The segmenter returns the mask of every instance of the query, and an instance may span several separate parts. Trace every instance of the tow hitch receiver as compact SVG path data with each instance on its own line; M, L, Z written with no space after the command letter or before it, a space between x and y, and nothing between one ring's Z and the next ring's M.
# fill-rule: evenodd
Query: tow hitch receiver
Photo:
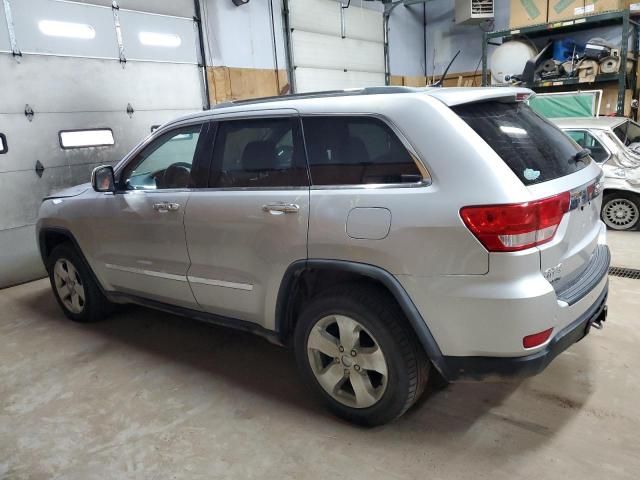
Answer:
M606 320L607 314L607 306L605 305L596 319L591 322L591 326L599 330L603 328L603 324Z

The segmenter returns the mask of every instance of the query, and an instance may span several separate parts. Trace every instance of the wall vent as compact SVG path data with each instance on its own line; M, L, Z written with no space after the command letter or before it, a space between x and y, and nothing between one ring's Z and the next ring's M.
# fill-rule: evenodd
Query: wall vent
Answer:
M455 24L477 24L494 18L494 0L455 0Z

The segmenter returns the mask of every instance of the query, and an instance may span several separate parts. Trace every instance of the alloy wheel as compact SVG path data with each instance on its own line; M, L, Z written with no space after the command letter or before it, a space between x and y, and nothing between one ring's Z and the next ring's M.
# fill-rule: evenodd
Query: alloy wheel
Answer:
M56 261L54 268L54 281L57 293L64 306L71 312L75 314L81 314L85 306L85 291L82 280L77 270L71 262L65 258L61 258Z
M635 203L625 198L618 197L610 200L603 206L603 219L606 225L611 228L617 230L624 230L632 228L638 221L640 213Z
M342 315L330 315L322 318L311 329L307 341L307 352L310 366L317 381L330 396L342 404L354 408L366 408L376 404L382 397L388 384L388 366L383 352L374 336L361 324L353 318Z

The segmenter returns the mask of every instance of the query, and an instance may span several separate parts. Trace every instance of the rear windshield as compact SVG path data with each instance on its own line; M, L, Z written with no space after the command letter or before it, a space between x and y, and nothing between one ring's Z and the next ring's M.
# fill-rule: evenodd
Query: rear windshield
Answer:
M586 167L591 160L589 156L576 161L574 159L580 148L555 126L547 120L539 116L524 103L481 102L451 107L503 160L525 185L531 185L551 180L574 173Z

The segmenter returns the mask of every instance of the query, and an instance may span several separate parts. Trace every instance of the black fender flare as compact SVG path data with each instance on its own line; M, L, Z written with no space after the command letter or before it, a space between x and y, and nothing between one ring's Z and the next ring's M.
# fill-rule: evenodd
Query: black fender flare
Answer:
M402 310L430 360L441 375L446 379L450 378L444 357L427 324L406 291L395 277L387 271L379 267L368 264L341 260L319 259L308 259L294 262L287 269L283 277L278 293L276 307L276 330L280 339L283 340L291 332L287 332L288 326L287 309L292 290L299 276L307 269L322 270L336 270L359 275L373 279L381 283L393 296Z

